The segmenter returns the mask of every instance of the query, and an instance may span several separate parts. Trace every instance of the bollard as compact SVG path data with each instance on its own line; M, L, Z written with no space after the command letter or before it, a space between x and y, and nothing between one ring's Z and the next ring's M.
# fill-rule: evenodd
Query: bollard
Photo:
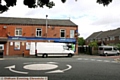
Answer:
M22 51L22 55L24 58L24 51Z

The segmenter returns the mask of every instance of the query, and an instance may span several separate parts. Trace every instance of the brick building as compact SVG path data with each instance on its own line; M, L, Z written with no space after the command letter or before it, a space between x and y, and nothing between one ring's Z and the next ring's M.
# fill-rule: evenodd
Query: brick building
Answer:
M91 34L87 39L86 37L86 44L88 44L93 41L99 41L97 42L102 44L109 45L115 45L119 43L120 43L120 28L115 29L106 31L93 32L95 33Z
M66 20L52 19L42 19L26 18L21 18L5 17L0 17L0 44L3 44L4 46L4 55L21 55L24 50L25 55L28 55L29 57L29 43L32 42L50 42L56 42L71 43L75 44L76 50L75 49L75 54L79 53L78 52L77 47L78 47L77 43L78 33L78 25L77 25L70 20Z

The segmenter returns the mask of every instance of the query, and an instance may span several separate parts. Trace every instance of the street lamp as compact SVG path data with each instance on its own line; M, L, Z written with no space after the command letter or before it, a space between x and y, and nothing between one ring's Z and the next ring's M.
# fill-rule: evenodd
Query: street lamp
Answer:
M46 15L46 41L47 39L47 19L48 15Z

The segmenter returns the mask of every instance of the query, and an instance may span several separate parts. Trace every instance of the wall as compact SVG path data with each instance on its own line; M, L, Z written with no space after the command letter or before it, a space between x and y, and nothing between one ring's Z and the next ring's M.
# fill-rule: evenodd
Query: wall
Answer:
M3 33L0 33L0 36L7 36L5 37L11 36L15 36L15 29L18 28L22 28L22 36L25 37L35 37L36 35L36 28L41 28L42 30L42 37L46 37L46 26L38 25L10 25L2 24L4 25L0 25L0 31ZM32 41L28 40L21 40L23 41L19 40L9 40L5 45L6 49L5 47L5 51L4 55L22 55L23 50L25 54L25 55L29 55L29 50L26 50L26 42L43 42L45 41L35 40L30 40ZM77 25L76 27L69 26L71 27L58 26L54 26L54 29L53 26L49 26L47 29L47 37L52 38L60 38L60 29L65 29L66 31L66 38L70 38L70 30L76 30L78 29ZM18 42L16 41L20 42L20 50L15 50L14 47L15 46L14 42ZM74 53L78 54L78 50L77 49L78 45L76 45L76 52ZM7 28L5 29L3 29L3 26L7 26ZM12 41L13 45L11 47L10 45ZM75 38L77 39L77 35Z

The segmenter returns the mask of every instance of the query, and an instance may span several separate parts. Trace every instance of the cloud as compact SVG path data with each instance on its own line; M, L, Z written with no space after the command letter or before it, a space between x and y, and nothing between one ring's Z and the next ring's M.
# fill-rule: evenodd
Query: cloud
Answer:
M119 12L120 4L120 0L113 0L113 2L109 4L109 5L105 7L101 4L96 3L96 0L76 0L78 1L72 0L66 0L66 3L62 3L61 0L50 0L55 2L55 6L51 9L47 8L48 7L40 8L31 9L24 5L23 4L23 0L17 0L17 6L13 7L12 7L6 12L2 14L0 14L0 16L11 17L21 17L38 18L46 18L46 15L48 15L48 18L51 19L70 19L80 27L78 27L80 35L80 36L86 38L93 33L99 31L103 31L113 29L120 27L120 10Z

